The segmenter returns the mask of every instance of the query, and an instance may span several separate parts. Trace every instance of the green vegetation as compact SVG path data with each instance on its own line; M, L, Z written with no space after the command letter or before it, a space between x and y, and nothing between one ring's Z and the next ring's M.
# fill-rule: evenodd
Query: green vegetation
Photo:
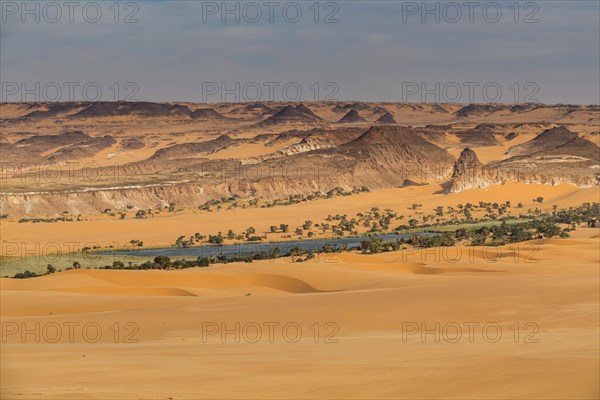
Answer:
M331 198L339 196L347 196L364 192L369 192L368 188L364 186L347 191L340 187L336 187L326 192L317 191L307 195L301 194L291 194L287 198L275 199L271 201L262 200L257 197L242 200L240 195L236 194L229 197L223 197L220 199L215 199L209 200L197 207L201 211L211 212L215 209L220 210L226 208L226 209L247 208L253 208L257 207L264 208L270 208L278 206L284 206L298 204L305 202Z
M420 220L411 215L406 217L388 209L381 211L377 208L358 213L350 219L346 214L329 215L323 223L314 223L309 219L294 229L297 234L313 237L317 233L331 232L335 236L358 235L359 229L373 235L387 232L412 233L411 237L385 242L377 238L369 238L362 241L357 249L364 254L373 254L390 251L396 251L406 246L424 248L438 246L452 246L458 243L473 246L496 246L541 238L568 237L570 231L582 225L590 227L600 227L600 203L585 203L578 207L571 207L559 210L555 205L548 212L536 209L514 216L510 214L511 202L502 204L481 202L478 206L469 203L446 208L436 207L431 215L419 216ZM52 264L48 264L45 271L35 258L22 260L3 261L2 270L3 275L13 269L15 278L26 278L59 272L54 265L72 265L64 269L94 268L111 269L173 269L195 267L205 267L211 264L239 261L248 262L255 260L283 257L292 257L293 261L306 261L315 257L315 252L294 248L285 254L277 248L267 252L261 251L239 256L227 257L223 255L171 261L167 256L153 258L119 256L120 260L114 260L114 255L97 254L94 250L102 250L98 245L92 248L85 248L79 253L58 255ZM261 241L269 234L290 232L288 224L271 225L264 236L257 235L255 227L249 227L240 235L229 229L226 236L228 240ZM187 247L202 243L220 245L226 239L220 232L206 236L196 233L188 237L180 236L175 242L176 247ZM319 252L352 251L345 246L325 245ZM130 240L131 249L142 247L144 242L137 240ZM473 210L484 214L484 218L473 218ZM85 266L73 258L78 254L83 257ZM419 235L424 232L435 232L439 235ZM402 223L408 218L408 226ZM445 220L436 217L446 216Z
M26 222L35 223L45 223L66 222L81 221L82 219L81 215L80 215L76 217L70 216L64 216L53 218L22 218L18 220L18 223L28 223Z

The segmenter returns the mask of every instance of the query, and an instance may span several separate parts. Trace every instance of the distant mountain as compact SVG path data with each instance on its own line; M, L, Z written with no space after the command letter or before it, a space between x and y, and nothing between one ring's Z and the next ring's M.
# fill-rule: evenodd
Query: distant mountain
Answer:
M360 116L360 114L355 110L350 110L337 122L340 123L355 123L366 122L366 120Z
M499 111L505 108L504 106L492 104L470 104L461 108L454 113L455 116L459 118L465 118L473 116L483 116L494 112Z
M118 116L131 116L135 115L140 116L154 117L175 116L190 116L190 110L184 106L173 106L167 103L139 102L134 102L121 101L117 102L93 102L85 109L73 115L75 117L84 117L88 118Z
M382 115L376 120L377 125L378 124L397 124L397 123L391 113L386 113Z
M193 158L195 157L209 154L221 149L231 144L234 140L226 135L222 135L214 139L202 142L194 142L178 144L158 150L151 156L150 160L154 160L158 159L162 160L177 159Z
M194 119L199 120L220 120L225 118L224 116L215 110L211 108L201 108L191 112L190 116Z
M261 125L269 125L291 123L311 123L323 121L322 119L314 113L307 107L302 104L296 106L292 105L288 105L281 110L259 123Z
M480 124L474 128L460 131L454 133L460 140L461 144L473 147L496 146L500 144L496 136L496 126L489 124Z
M527 142L512 147L508 150L507 154L511 156L529 154L548 149L554 148L578 137L576 133L571 131L563 126L561 126L545 130L538 135L533 139Z

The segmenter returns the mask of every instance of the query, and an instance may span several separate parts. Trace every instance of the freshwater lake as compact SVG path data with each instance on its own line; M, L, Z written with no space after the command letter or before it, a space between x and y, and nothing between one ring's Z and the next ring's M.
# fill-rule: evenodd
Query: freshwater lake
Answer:
M102 252L103 255L115 255L149 257L165 256L172 257L200 257L217 256L220 254L230 257L235 256L246 256L261 252L269 253L272 249L277 248L284 254L289 252L292 248L297 247L305 251L313 251L318 252L326 245L342 246L345 245L349 248L360 246L360 241L372 238L378 238L384 241L392 241L397 239L410 237L414 234L385 234L361 237L347 237L326 239L304 240L299 240L280 242L264 242L237 244L215 245L205 245L197 247L179 248L138 249L129 251ZM418 235L425 236L434 236L438 233L418 233Z

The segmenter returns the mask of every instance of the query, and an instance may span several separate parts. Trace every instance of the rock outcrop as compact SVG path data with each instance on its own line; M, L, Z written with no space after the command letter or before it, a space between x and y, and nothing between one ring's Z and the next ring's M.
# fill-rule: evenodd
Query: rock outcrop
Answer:
M543 150L530 156L520 156L487 165L482 164L473 150L465 147L454 166L453 174L448 186L448 191L453 193L475 188L483 188L494 185L499 185L509 182L518 182L532 184L558 185L564 183L579 187L592 187L600 184L600 149L592 143L582 138L577 138L553 149ZM586 159L585 155L592 157Z
M322 119L314 113L307 107L302 104L296 106L288 105L278 112L258 124L261 125L269 125L291 123L311 123L323 121Z
M109 208L116 210L130 205L142 209L173 202L182 207L193 207L205 201L235 194L271 198L329 190L338 186L347 190L362 186L374 189L437 183L454 192L510 182L555 184L566 183L582 187L598 185L600 173L600 150L597 143L598 106L552 105L444 104L337 102L267 102L210 104L127 102L91 102L39 103L0 103L0 142L2 158L0 205L9 218L56 216L68 210L71 214L95 214ZM514 145L503 160L484 165L473 150L483 146L505 146ZM458 145L466 148L457 161L447 151ZM533 132L540 134L524 144L520 138ZM395 117L411 123L416 127L398 125ZM334 121L343 116L340 122L356 125L337 125Z
M396 120L394 118L391 113L387 112L389 113L385 113L379 117L376 121L377 124L397 124Z
M533 139L529 141L510 148L507 154L511 156L526 155L535 153L541 151L551 149L564 144L571 140L575 139L579 135L562 126L545 130L538 135Z
M366 122L366 120L362 117L360 115L357 110L350 110L337 122L340 123L357 123Z
M488 172L478 158L475 152L469 148L464 148L456 162L455 162L449 190L451 192L458 192L469 189L476 188L485 188L491 184L487 175Z

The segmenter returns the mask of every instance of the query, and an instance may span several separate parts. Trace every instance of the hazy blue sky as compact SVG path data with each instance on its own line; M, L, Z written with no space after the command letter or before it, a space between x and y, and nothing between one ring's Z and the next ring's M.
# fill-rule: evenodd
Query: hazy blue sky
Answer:
M60 0L55 2L61 14L46 2L28 2L29 15L20 2L2 1L2 17L0 37L0 61L3 101L69 99L68 85L72 85L74 97L81 100L85 84L88 98L94 98L96 89L101 88L103 101L118 98L158 101L220 101L269 100L272 94L277 99L296 99L296 89L301 88L303 100L322 99L381 101L470 101L470 93L477 102L496 100L503 102L537 100L547 103L600 103L600 10L598 1L554 1L518 2L518 16L513 1L481 2L470 10L463 1L451 4L430 2L426 6L435 13L423 15L422 2L337 1L331 2L298 1L284 9L285 2L270 6L263 2L228 2L226 7L239 10L240 21L236 23L234 14L221 15L224 3L193 1L145 1L119 2L117 17L113 1L81 2L72 9L74 22L69 21L69 8ZM123 23L129 14L136 23ZM225 97L220 84L231 90ZM263 15L253 23L258 8ZM60 96L56 94L56 85L62 87ZM97 5L103 14L96 18ZM303 15L296 19L298 8Z

